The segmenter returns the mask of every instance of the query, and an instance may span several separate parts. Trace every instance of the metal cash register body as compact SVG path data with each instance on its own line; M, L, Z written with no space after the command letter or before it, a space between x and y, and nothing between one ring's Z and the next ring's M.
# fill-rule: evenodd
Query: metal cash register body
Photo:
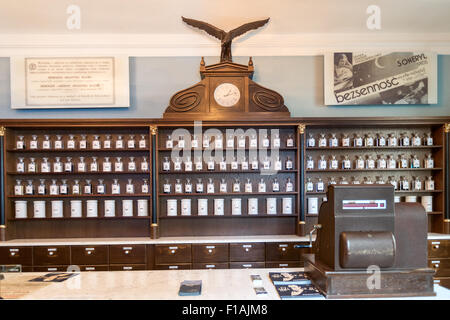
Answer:
M305 271L319 288L327 297L405 295L433 295L433 270L427 268L427 214L420 203L394 203L394 189L392 185L332 185L328 187L327 202L322 203L319 213L317 235L313 250L314 255L305 255ZM381 271L382 287L378 291L367 287L368 269L374 266ZM409 282L414 279L418 288L413 288Z

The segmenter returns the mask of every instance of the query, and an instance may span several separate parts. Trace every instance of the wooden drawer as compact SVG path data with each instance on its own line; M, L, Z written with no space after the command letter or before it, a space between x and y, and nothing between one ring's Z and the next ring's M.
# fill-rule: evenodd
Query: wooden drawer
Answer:
M108 265L108 246L71 246L71 263L75 265Z
M230 269L241 269L258 268L263 268L265 267L265 263L263 262L257 262L252 261L248 262L230 262Z
M266 261L298 261L302 260L301 255L308 252L308 249L298 248L294 248L295 244L296 245L300 243L292 243L286 242L288 243L266 243Z
M155 265L155 270L183 270L192 269L192 264L188 263L181 263L177 264L159 264Z
M190 263L191 261L191 244L177 244L175 245L155 245L155 264L172 264L177 265L175 264Z
M229 268L229 264L228 263L220 262L218 263L193 263L192 265L192 269L227 269Z
M228 262L229 260L228 244L193 244L192 247L192 258L193 262L201 262L205 263L212 262Z
M304 267L304 263L303 262L295 261L269 261L265 263L265 267L268 268L293 268Z
M429 259L428 262L428 266L436 271L434 277L450 277L450 259Z
M33 252L32 247L0 247L0 264L19 264L23 266L32 266L32 258Z
M429 240L428 243L428 257L431 258L450 258L450 240Z
M145 264L146 262L145 245L111 245L109 248L109 259L110 264Z
M80 267L79 265L80 271L84 272L97 271L109 271L109 269L108 265L81 265Z
M123 265L110 265L109 268L110 271L134 271L145 270L147 269L145 264L127 264Z
M230 261L242 262L257 261L265 261L265 247L264 243L231 243L230 246Z
M35 266L47 266L70 265L70 246L39 246L33 248L33 260Z
M67 270L69 266L67 265L63 266L34 266L33 269L34 272L67 272Z

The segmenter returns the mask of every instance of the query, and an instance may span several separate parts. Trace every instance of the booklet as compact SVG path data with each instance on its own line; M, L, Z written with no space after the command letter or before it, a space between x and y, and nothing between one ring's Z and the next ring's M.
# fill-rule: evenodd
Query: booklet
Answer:
M311 280L307 278L304 272L271 272L270 271L269 276L272 281L274 285L291 284L311 284Z
M182 296L192 296L201 295L202 284L202 280L186 280L181 283L179 291L179 295Z
M31 282L62 282L74 276L78 275L78 273L49 273L42 276L28 280Z
M287 299L294 299L309 298L322 297L321 293L311 284L302 285L292 284L286 285L274 285L279 295L282 300Z

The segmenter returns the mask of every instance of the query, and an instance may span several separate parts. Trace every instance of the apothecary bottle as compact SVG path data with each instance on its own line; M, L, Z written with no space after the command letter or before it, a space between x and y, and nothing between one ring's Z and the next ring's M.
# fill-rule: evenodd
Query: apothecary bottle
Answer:
M180 179L176 179L174 191L176 192L174 193L182 193L182 186L181 181Z
M76 147L75 138L74 134L69 134L69 137L67 143L67 149L75 149Z
M214 145L215 149L223 149L223 138L222 134L218 134L220 135L215 136Z
M215 188L213 180L210 178L208 178L207 189L207 193L215 193Z
M399 157L398 164L398 168L408 168L408 161L405 156L406 155L400 155Z
M72 194L75 195L79 195L81 190L80 187L79 180L75 179L74 182L74 184L72 186Z
M355 161L355 169L364 169L365 165L364 158L363 160L362 156L357 156L357 159Z
M375 184L385 184L384 178L381 176L377 176L376 179Z
M377 168L380 169L385 169L387 168L387 164L386 160L383 155L379 155L377 161Z
M326 170L327 168L327 163L325 157L325 155L321 155L319 160L318 161L318 169L321 170Z
M190 172L188 171L192 171L193 168L191 158L189 156L186 159L185 163L184 161L184 170Z
M38 149L38 139L37 135L32 135L32 140L30 142L30 149Z
M320 133L318 140L318 146L321 147L325 147L327 146L327 142L326 135L324 133Z
M234 147L234 135L230 134L229 133L226 137L227 143L226 141L227 145L228 150L229 149L233 149Z
M317 192L323 192L325 188L325 186L323 180L320 178L318 178L318 180L316 184L316 188Z
M91 181L90 179L86 179L85 182L84 189L83 187L84 194L92 194L92 186Z
M44 157L42 158L41 167L41 172L44 173L50 173L51 171L50 164L48 160L48 158Z
M128 165L127 167L129 172L135 172L136 170L136 165L135 158L133 157L129 157Z
M163 171L170 171L170 162L168 157L164 157L163 164Z
M56 139L54 143L54 149L62 149L64 148L64 144L62 138L62 136L60 135L56 135Z
M348 134L343 134L341 138L341 146L344 147L350 147L350 136L349 138Z
M422 189L422 182L419 177L415 177L413 180L413 189L417 191L423 190Z
M49 135L44 135L44 139L42 143L42 147L44 150L48 150L51 149L51 144L52 146L51 142L50 137Z
M248 177L247 180L244 185L244 190L246 193L250 193L253 192L253 186L251 181Z
M50 189L50 195L58 195L59 193L59 188L55 179L52 179L52 182L49 189Z
M111 193L114 194L119 194L121 193L120 188L120 182L119 184L118 179L113 179L113 183L111 187Z
M400 145L403 146L410 146L410 139L407 133L402 133L400 136Z
M99 135L94 135L94 140L92 142L92 149L96 150L101 149L101 141L98 139L100 138Z
M210 172L211 171L215 170L215 163L212 157L211 156L208 160L207 164L207 168Z
M238 162L235 156L233 156L233 159L231 161L231 170L238 170L239 168Z
M147 157L145 156L143 156L143 158L141 162L140 167L142 172L148 172L149 170L149 164L147 160Z
M424 138L424 144L428 146L432 146L433 144L433 138L431 134L432 133L427 133Z
M123 163L121 159L121 157L116 157L116 161L114 165L115 172L123 172Z
M61 181L60 190L60 194L63 195L67 195L68 193L68 188L67 181L66 179L62 179Z
M266 191L266 184L263 178L261 178L258 184L258 192L263 193L267 192Z
M286 141L286 147L294 147L294 139L292 135L293 134L289 134Z
M35 173L36 171L36 163L34 158L32 156L29 160L27 167L28 170L27 171L31 173Z
M128 181L126 185L126 193L129 194L134 194L135 192L134 183L133 185L132 179L128 179Z
M314 190L314 185L311 178L309 177L308 176L306 183L306 192L313 192Z
M358 134L355 134L354 143L354 147L362 147L363 145L363 141L362 137Z
M280 148L281 146L281 142L280 137L278 133L275 133L272 137L272 144L273 148Z
M204 191L204 186L203 182L201 178L197 178L196 189L196 193L203 193Z
M364 177L364 184L373 184L372 178L370 177Z
M122 149L124 148L124 144L123 137L122 135L118 135L117 140L115 142L115 148L118 149Z
M396 161L392 155L388 155L387 158L387 168L391 169L395 169L396 167Z
M147 179L143 179L143 184L141 186L141 192L142 194L146 194L149 193L149 186L148 181Z
M142 134L140 136L140 141L139 139L138 145L140 149L144 149L148 147L147 146L146 136Z
M267 134L264 134L262 140L262 147L265 148L269 148L270 146L270 140Z
M104 180L102 179L98 179L97 190L97 194L105 194L106 192L106 188L104 182Z
M253 134L250 136L249 143L249 147L252 148L256 148L258 147L258 143L257 138L255 134ZM244 140L244 148L245 146L245 138Z
M86 172L86 163L84 161L84 157L79 157L79 162L77 164L77 171L80 172Z
M434 168L434 160L432 156L432 154L427 154L425 159L424 160L424 167L427 168Z
M377 136L377 140L376 138L377 144L377 146L383 147L386 146L386 139L383 134L378 133Z
M106 133L105 138L103 141L103 148L106 149L111 149L112 145L111 134L107 134Z
M72 157L66 157L66 162L64 164L64 172L71 173L69 172L73 172L74 166L73 167Z
M259 162L256 157L253 157L252 161L251 162L251 169L254 170L258 170L259 166Z
M82 149L87 149L87 136L84 134L80 134L81 138L79 142L79 148Z
M172 193L171 192L172 186L168 179L165 179L165 181L163 185L163 193L168 194Z
M176 157L176 158L174 162L174 171L181 171L182 169L182 165L181 161L179 157Z
M24 186L22 185L22 181L20 179L16 179L16 185L14 187L14 195L17 196L22 196L24 193Z
M307 157L306 164L306 169L309 170L315 169L314 168L314 161L312 157L313 156L308 155Z
M366 134L364 140L364 146L369 147L373 147L374 145L374 139L371 134Z
M195 161L195 170L199 171L203 170L203 164L202 157L197 157Z
M341 177L339 181L339 184L349 184L346 178L345 177Z
M277 156L274 162L274 170L282 170L282 163L279 156Z
M199 148L200 144L200 139L199 135L195 134L194 133L193 138L191 141L191 147L195 149L198 148Z
M272 183L272 191L275 192L279 192L280 190L280 185L278 179L275 177Z
M358 177L354 177L353 175L352 180L352 182L351 183L355 185L359 185L360 183L360 181Z
M40 179L40 184L38 185L37 192L38 195L46 195L47 193L47 189L45 183L45 179Z
M366 168L369 169L375 169L375 161L370 154L369 156L368 154L366 161Z
M190 178L186 178L185 185L184 187L185 193L192 193L193 189L192 184Z
M328 185L333 185L337 184L337 183L334 177L330 177L330 179L328 181Z
M294 190L294 186L293 182L292 182L290 177L288 177L286 182L285 187L286 192L293 192Z
M265 170L269 170L270 168L270 161L268 157L266 156L263 162L263 169Z
M332 133L330 138L329 139L329 147L338 147L338 140L335 133Z
M307 142L307 147L315 147L316 145L316 141L313 135L314 134L309 133L308 135Z
M411 168L420 168L420 160L417 155L413 155L411 161Z
M130 149L134 149L136 147L135 136L133 135L129 135L129 137L127 143L127 148Z
M219 163L219 170L223 171L227 170L227 165L225 160L223 156L221 160Z
M390 147L394 147L398 145L397 137L392 133L388 134L388 146Z
M422 140L420 136L418 134L414 133L412 135L412 145L415 146L421 146L422 144Z
M387 183L392 185L394 188L394 190L398 190L398 182L395 178L394 176L389 176L388 179Z
M90 171L93 172L97 172L98 170L98 168L97 157L92 157L92 162L90 164Z
M333 170L337 170L338 168L338 160L337 160L335 155L331 155L329 163L329 169Z
M19 137L18 135L18 140L16 142L16 148L17 150L21 150L25 149L25 147L24 136L20 135Z
M102 165L102 171L105 172L111 172L112 170L112 165L110 161L110 158L108 157L104 157L104 159Z
M219 191L222 193L226 193L227 191L227 184L224 178L222 178L219 185Z
M426 180L425 181L425 190L430 191L435 190L435 184L432 176L428 176Z
M401 190L408 191L410 189L409 186L409 182L405 177L401 176L399 182L399 189Z
M233 183L233 192L239 192L241 191L240 186L240 180L237 178L236 177Z
M248 170L249 168L249 164L246 157L244 155L244 157L241 163L241 170Z
M63 171L63 165L61 161L60 162L60 157L55 157L55 162L53 164L53 172L58 173L64 172Z
M172 149L173 147L173 142L172 137L171 135L167 135L165 143L167 149Z

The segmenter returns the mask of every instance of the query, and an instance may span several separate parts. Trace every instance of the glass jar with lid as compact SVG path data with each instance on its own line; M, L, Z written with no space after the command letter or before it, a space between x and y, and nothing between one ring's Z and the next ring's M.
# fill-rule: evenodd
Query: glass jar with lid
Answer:
M36 165L35 158L32 157L28 159L31 161L28 162L27 169L28 169L27 171L31 173L35 173L36 171Z
M24 173L25 171L25 167L24 158L19 156L18 161L16 164L16 172L19 173Z
M327 141L325 133L320 133L318 140L318 146L321 147L327 147Z
M62 136L60 135L56 135L56 139L54 143L54 149L63 149L64 147L64 143L62 139Z
M312 133L310 133L308 134L307 143L307 147L315 147L316 145L316 141Z
M363 145L363 141L362 137L358 134L355 134L354 141L354 147L362 147Z
M424 160L424 167L427 168L434 168L434 160L432 154L427 154L425 159Z
M23 135L19 135L18 138L18 140L16 140L16 148L17 150L21 150L25 149L25 144L24 137Z
M343 147L350 147L350 139L349 135L344 133L342 136L341 141L342 148Z
M435 190L435 185L434 180L432 176L428 176L426 180L425 181L425 190L430 191Z
M329 147L337 147L339 146L338 141L338 140L335 133L332 133L330 138L329 139Z
M327 163L325 157L325 155L321 155L319 160L318 161L318 169L321 170L326 170L327 168Z

